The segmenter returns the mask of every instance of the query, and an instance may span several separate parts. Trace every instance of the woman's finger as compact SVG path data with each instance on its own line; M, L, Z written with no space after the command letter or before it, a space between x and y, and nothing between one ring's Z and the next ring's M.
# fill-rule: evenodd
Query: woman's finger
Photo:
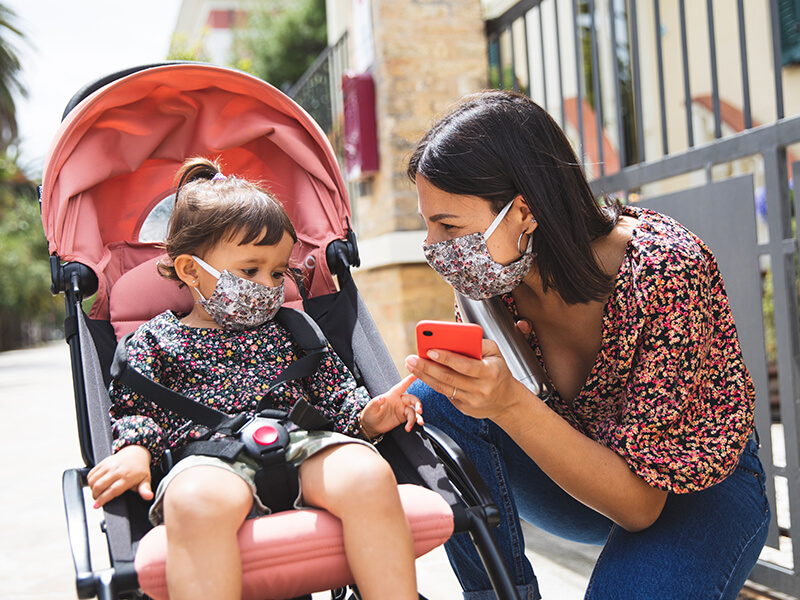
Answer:
M516 322L516 326L518 330L522 333L526 340L529 340L533 331L533 327L532 323L529 319L523 318Z
M435 363L445 366L460 374L470 377L478 377L483 365L481 360L468 357L451 351L434 349L428 351L428 358Z

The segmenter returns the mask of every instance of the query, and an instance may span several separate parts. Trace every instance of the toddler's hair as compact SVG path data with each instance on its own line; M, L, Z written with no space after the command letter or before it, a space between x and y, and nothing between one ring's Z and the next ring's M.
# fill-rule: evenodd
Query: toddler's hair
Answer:
M170 220L168 234L164 245L171 262L181 254L202 255L221 241L237 241L241 244L276 245L287 231L296 243L297 235L287 214L277 199L265 189L249 181L233 176L224 177L218 164L205 158L193 158L187 160L176 175L177 185L175 207ZM159 271L165 278L180 281L172 264L159 264Z

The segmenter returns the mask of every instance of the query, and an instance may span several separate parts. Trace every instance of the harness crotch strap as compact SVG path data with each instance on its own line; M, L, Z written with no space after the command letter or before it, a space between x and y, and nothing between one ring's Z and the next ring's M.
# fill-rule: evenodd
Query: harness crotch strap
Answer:
M128 364L126 344L131 334L121 339L116 350L111 370L112 378L163 408L176 413L211 430L205 439L191 442L179 450L178 459L194 454L213 456L232 462L243 450L261 465L255 476L257 492L263 504L276 512L291 509L299 493L299 482L295 466L286 461L286 448L289 442L289 430L297 427L308 430L333 430L333 423L304 400L298 400L289 413L268 408L270 396L275 389L286 382L314 375L327 349L327 341L316 323L303 312L282 307L275 317L290 333L305 355L283 370L270 385L264 398L259 404L257 417L249 418L243 414L231 416L185 396L145 376ZM173 465L167 450L167 470ZM215 433L222 436L209 439Z

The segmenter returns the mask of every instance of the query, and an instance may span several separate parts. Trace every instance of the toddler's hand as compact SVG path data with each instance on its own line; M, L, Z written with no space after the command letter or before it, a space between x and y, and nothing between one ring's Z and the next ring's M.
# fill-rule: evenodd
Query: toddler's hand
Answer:
M361 412L360 419L362 431L370 439L387 432L404 423L406 431L411 431L415 423L423 426L422 405L417 397L404 392L416 378L414 375L409 375L384 394L372 399Z
M112 499L131 489L135 489L144 500L152 500L154 495L151 486L151 477L150 468L151 456L149 450L141 446L134 445L123 448L116 453L104 459L91 470L87 477L87 482L90 486L95 503L94 508L99 508Z

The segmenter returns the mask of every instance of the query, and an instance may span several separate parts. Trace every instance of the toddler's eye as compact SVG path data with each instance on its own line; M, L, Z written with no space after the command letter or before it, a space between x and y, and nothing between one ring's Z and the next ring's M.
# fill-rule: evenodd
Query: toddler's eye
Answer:
M275 272L271 275L274 279L283 280L285 277L285 272Z
M242 272L248 277L253 277L258 273L258 269L256 268L251 268L247 269L243 269Z

